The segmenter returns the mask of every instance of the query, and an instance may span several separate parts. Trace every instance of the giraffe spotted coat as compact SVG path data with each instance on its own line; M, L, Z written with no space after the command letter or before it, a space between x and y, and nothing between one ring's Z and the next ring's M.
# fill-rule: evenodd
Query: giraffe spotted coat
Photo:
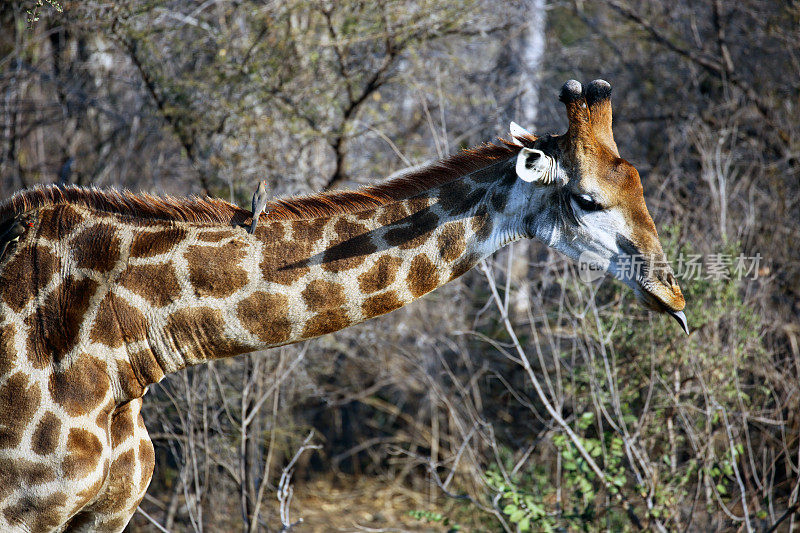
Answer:
M493 231L487 205L462 201L465 190L487 192L468 179L408 199L359 212L302 220L267 220L251 236L242 228L219 224L136 218L70 203L43 206L25 214L26 234L0 264L0 347L0 531L26 526L44 532L65 523L72 529L120 531L143 498L153 470L154 453L140 414L143 392L166 374L204 361L315 337L394 310L470 269L494 247L485 246Z

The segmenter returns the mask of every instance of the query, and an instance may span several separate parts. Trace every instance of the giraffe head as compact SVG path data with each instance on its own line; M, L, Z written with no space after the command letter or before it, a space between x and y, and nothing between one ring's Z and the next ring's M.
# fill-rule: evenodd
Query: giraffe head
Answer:
M682 311L685 305L684 297L663 252L654 223L645 204L642 185L637 170L620 156L612 134L611 86L603 80L595 80L584 89L578 81L570 80L562 87L560 99L566 106L569 123L568 131L562 135L536 138L512 122L511 133L514 141L523 146L516 160L515 167L521 197L536 200L538 212L522 216L524 233L540 239L583 265L607 271L631 287L639 300L646 308L673 316L688 334L686 318Z

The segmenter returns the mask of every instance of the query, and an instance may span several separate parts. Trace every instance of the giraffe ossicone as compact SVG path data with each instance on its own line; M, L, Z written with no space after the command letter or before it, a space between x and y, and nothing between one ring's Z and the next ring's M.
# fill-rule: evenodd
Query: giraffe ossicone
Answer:
M570 124L566 134L538 137L512 125L512 140L480 146L369 188L267 202L270 215L261 220L252 235L242 227L257 220L253 213L216 199L158 197L121 191L51 186L20 192L0 205L0 407L0 531L122 531L144 495L154 468L154 452L140 413L143 392L167 374L215 359L317 337L392 311L462 275L501 246L519 238L536 238L576 260L587 252L632 289L645 307L681 318L685 300L665 258L634 166L619 157L611 132L610 87L594 81L584 98L580 84L572 81L561 90ZM623 270L621 262L635 254L651 262L635 276Z

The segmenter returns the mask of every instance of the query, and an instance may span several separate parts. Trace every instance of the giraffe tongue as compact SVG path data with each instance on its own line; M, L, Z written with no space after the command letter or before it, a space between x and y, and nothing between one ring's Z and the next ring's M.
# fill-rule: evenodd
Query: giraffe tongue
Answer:
M685 314L681 311L674 311L668 310L667 312L679 323L687 335L689 335L688 323Z

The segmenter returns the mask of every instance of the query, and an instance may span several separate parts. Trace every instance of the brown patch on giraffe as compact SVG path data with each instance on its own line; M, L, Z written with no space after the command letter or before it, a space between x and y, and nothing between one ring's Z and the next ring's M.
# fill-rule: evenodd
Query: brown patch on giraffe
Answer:
M395 291L389 291L384 293L372 296L366 299L362 305L362 312L365 318L369 318L387 313L403 306L404 304Z
M111 419L109 415L110 415L114 408L114 404L111 401L98 411L95 421L96 426L105 430L109 431Z
M115 227L105 223L97 223L82 230L69 244L78 267L90 269L102 273L112 270L119 260L120 256L120 241Z
M163 307L179 298L181 294L181 288L173 266L168 263L132 265L120 274L118 280L119 284L143 298L154 307Z
M56 479L56 473L51 464L44 462L37 462L25 459L17 458L12 460L9 459L0 461L0 476L5 476L4 481L12 486L8 486L5 482L0 489L0 502L4 499L5 495L12 493L17 488L21 485L37 485L50 482Z
M38 383L29 381L25 374L20 371L11 376L0 388L0 448L6 448L18 446L27 427L32 421L41 399L41 391Z
M417 195L406 200L405 203L410 212L413 213L426 209L431 205L431 200L428 196L424 195Z
M455 263L452 268L449 280L452 280L457 278L464 274L473 268L479 259L471 254L467 254Z
M24 320L30 331L27 341L29 361L39 370L52 362L58 363L78 342L78 333L91 299L98 285L96 281L86 278L78 280L69 275L49 296L41 306Z
M139 485L139 490L144 492L149 484L154 470L155 463L154 446L149 438L142 438L139 443L138 454L139 461L141 472L141 479Z
M56 480L56 472L52 467L52 465L46 462L42 463L32 462L34 461L21 460L22 465L18 466L23 475L21 476L27 484L32 485L44 484Z
M283 240L286 233L283 222L273 222L271 223L263 224L259 226L259 230L255 236L259 240L266 244L268 244Z
M15 346L15 337L16 329L13 323L0 326L0 376L3 376L10 371L16 366L17 352Z
M336 309L328 309L319 313L307 321L306 325L301 336L307 338L311 338L342 329L348 326L350 322L346 309L342 308Z
M159 382L165 376L164 371L152 351L148 349L144 349L129 355L131 366L140 386L144 387L150 384ZM130 387L135 390L137 385L133 382ZM144 391L142 387L142 392L133 396L137 397L142 395Z
M114 461L114 467L119 469L122 472L133 472L136 458L136 454L134 449L128 449L117 457ZM123 504L126 502L126 497L118 503ZM120 509L125 508L121 504Z
M53 481L56 477L56 473L52 466L46 462L42 463L19 458L13 459L0 459L0 502L4 501L22 485L36 485Z
M137 233L133 238L130 249L130 257L139 258L152 257L169 251L180 241L186 237L186 230L181 228L170 228L157 231Z
M298 280L309 271L308 261L313 252L315 243L322 237L323 229L327 221L325 218L316 220L296 221L292 222L292 233L290 237L284 229L282 222L274 222L265 226L264 231L257 233L258 237L263 243L263 256L260 266L264 281L286 285L290 285Z
M97 314L90 333L90 338L93 342L97 342L113 348L119 347L125 344L147 339L148 322L143 314L120 297L109 292L99 304Z
M47 411L37 425L32 437L32 449L36 454L43 455L47 455L53 452L57 446L61 428L61 421L52 411Z
M15 503L4 508L3 513L8 523L23 526L26 530L35 531L49 531L58 529L62 521L61 512L64 508L68 499L66 494L62 492L57 492L43 497L24 496Z
M232 238L236 236L235 232L228 230L224 230L222 231L205 231L197 233L197 240L205 242L219 242L227 238Z
M432 231L439 225L439 217L429 209L423 209L404 219L396 226L389 228L384 235L384 239L389 246L396 246L402 249L411 249L419 247L426 242Z
M323 269L330 272L339 272L352 269L361 265L369 255L377 251L377 247L372 241L368 229L365 225L348 221L344 219L338 219L333 227L337 235L323 254L322 265Z
M283 342L289 339L291 332L291 323L288 316L289 305L287 296L280 294L270 294L260 291L254 293L240 302L237 307L237 311L239 319L247 330L258 337L262 341L270 344Z
M3 287L3 299L13 311L18 312L22 310L38 292L40 288L45 287L52 277L61 267L60 259L53 254L44 246L35 246L22 247L4 268L0 277L0 287Z
M381 255L372 267L358 277L359 287L364 294L370 294L384 289L393 283L397 273L402 263L402 259L389 255Z
M246 244L238 241L232 241L220 246L190 246L184 256L188 263L190 281L197 296L208 296L222 298L229 296L247 284L248 278L247 272L238 264L246 255Z
M350 221L344 218L339 218L335 223L333 228L336 234L336 238L333 239L334 242L342 242L364 234L368 229L366 225Z
M83 478L95 470L102 456L103 448L102 444L98 437L92 433L82 428L71 428L67 438L67 448L68 454L62 463L64 476L69 479Z
M372 210L367 210L360 212L354 214L356 219L359 220L369 220L373 218L375 214L375 209L370 209Z
M291 222L292 234L292 240L308 242L315 242L321 239L323 235L325 226L329 219L323 218L318 219L297 221Z
M391 225L408 216L409 213L403 202L394 202L396 203L389 204L380 209L377 220L381 225Z
M48 387L53 401L63 407L70 416L78 416L90 412L102 403L110 387L109 379L107 375L105 362L99 360L87 354L81 354L65 371L55 371L50 377Z
M301 293L306 305L311 312L317 312L323 309L327 309L340 307L344 305L346 300L343 288L340 284L322 280L312 280Z
M447 223L438 236L437 241L439 256L446 262L450 263L461 257L465 250L466 244L464 234L464 225L459 221Z
M413 259L410 265L407 277L408 286L411 293L414 297L419 297L435 289L439 284L439 277L435 266L426 255L420 254Z
M118 381L123 397L129 399L140 397L144 393L144 388L137 378L135 373L131 365L128 361L119 358L116 362Z
M135 427L133 417L133 411L129 408L125 409L119 409L112 415L111 430L111 441L113 448L119 445L127 439L135 434Z
M493 221L491 216L489 216L488 210L485 205L479 207L471 221L471 226L476 235L477 238L483 241L488 239L491 235L493 228Z
M167 336L172 339L174 346L185 358L188 363L199 363L211 359L225 357L247 352L250 348L229 337L225 333L225 323L220 310L207 307L194 307L177 310L168 317L165 329Z
M84 217L73 207L69 205L58 205L50 209L46 208L40 211L39 235L49 240L56 241L68 236L83 220Z

